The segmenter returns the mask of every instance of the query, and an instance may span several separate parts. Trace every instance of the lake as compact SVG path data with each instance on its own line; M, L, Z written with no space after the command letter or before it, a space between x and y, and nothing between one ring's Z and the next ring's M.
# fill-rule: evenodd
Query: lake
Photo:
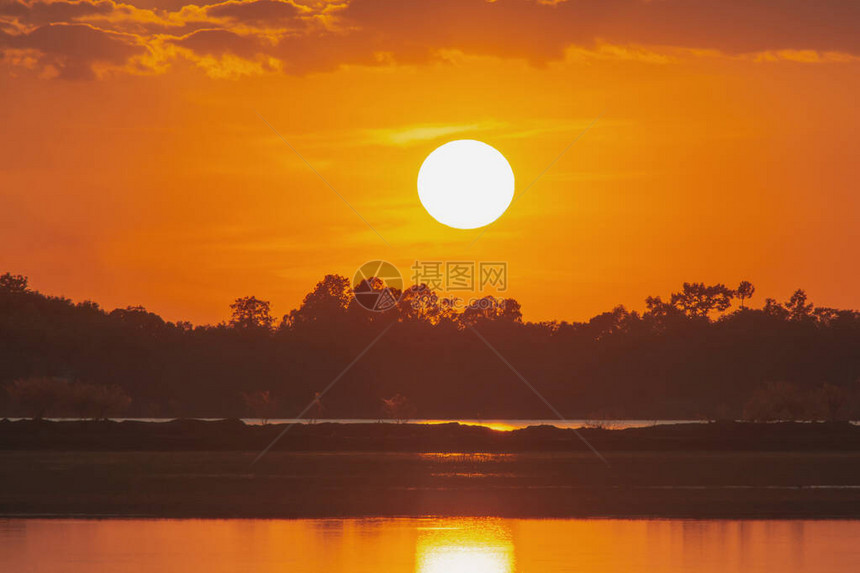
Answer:
M567 419L563 420L555 419L429 419L408 419L409 424L423 424L432 425L456 423L469 426L479 426L501 431L513 431L535 426L551 426L564 429L599 428L616 430L680 424L708 424L710 420L656 419ZM251 418L239 418L243 423L250 426L257 426L267 424L323 424L327 423L346 424L376 424L380 423L397 424L403 422L391 419L343 418L332 418L311 420L306 418L273 418L269 419ZM110 421L119 422L127 421L134 422L163 423L178 420L178 418L109 418ZM45 420L58 422L85 421L81 418L45 418ZM203 418L183 418L187 420L212 421L222 421L226 418ZM9 417L9 421L27 420L29 418ZM851 424L860 426L860 421L852 419ZM799 422L809 422L807 419Z
M604 427L610 429L619 429L645 427L663 425L696 423L705 424L708 420L647 420L625 419L612 420L606 419L597 420L575 419L565 420L551 419L414 419L408 423L419 424L438 424L457 423L465 425L480 426L502 431L522 429L532 426L554 426L560 428ZM327 423L354 424L399 423L399 421L390 419L350 419L346 418L310 420L305 418L274 418L265 420L258 418L241 418L241 421L248 425L277 424L320 424ZM129 421L162 423L177 420L177 418L109 418L109 420L117 422ZM85 421L81 418L45 418L45 420L58 422L73 421ZM219 421L225 418L184 418L205 421ZM9 417L10 421L26 420L27 418Z
M465 518L383 519L268 520L0 519L0 570L13 572L169 572L204 571L208 573L246 571L257 573L284 572L487 573L600 571L665 573L742 571L746 573L843 572L860 568L860 521L790 520L571 520Z

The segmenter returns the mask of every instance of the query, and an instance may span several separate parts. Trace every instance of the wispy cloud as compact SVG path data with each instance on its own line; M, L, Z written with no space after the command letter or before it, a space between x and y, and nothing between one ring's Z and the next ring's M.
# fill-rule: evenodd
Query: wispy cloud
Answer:
M505 124L498 122L489 122L485 123L476 123L453 125L414 125L395 128L366 130L367 142L388 145L394 145L403 146L415 143L429 141L457 134L462 134L468 132L484 132L489 130L502 128Z

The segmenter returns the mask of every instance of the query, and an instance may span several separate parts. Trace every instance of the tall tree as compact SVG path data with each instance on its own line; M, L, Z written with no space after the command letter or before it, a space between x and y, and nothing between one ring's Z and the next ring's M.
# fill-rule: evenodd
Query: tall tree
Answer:
M707 318L714 311L723 312L731 305L731 301L736 293L722 284L707 286L703 283L688 283L684 282L682 292L671 294L671 303L691 317Z
M784 305L788 313L789 319L793 321L800 321L812 319L814 305L811 303L807 303L807 293L802 289L797 289L792 295L789 300Z
M348 278L340 275L328 274L315 287L313 291L306 295L300 307L292 311L284 317L284 325L294 326L331 320L344 316L349 305L353 298L352 288Z
M752 297L755 291L755 287L751 282L744 280L739 285L736 291L736 295L740 302L741 309L745 308L745 300L746 300Z
M230 323L233 328L256 329L270 329L273 321L270 310L270 302L258 299L253 296L248 296L235 299L234 303L230 305L232 312Z

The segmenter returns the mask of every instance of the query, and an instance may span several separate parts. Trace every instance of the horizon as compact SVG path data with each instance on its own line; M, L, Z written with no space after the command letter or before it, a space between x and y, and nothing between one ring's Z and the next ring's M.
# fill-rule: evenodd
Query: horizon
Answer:
M122 310L141 309L158 316L167 322L174 323L189 322L196 327L213 327L229 324L231 305L244 298L255 298L267 303L273 303L252 293L231 299L225 305L224 318L216 322L198 323L182 318L166 317L144 305L132 304L110 308L104 305L99 301L88 298L76 300L61 294L47 293L37 288L29 282L29 276L3 271L11 278L19 277L27 281L28 292L44 296L68 300L73 304L96 303L103 312L109 313L113 310ZM563 324L586 324L592 319L611 312L621 306L625 311L643 314L648 310L647 299L654 297L661 298L665 296L668 302L670 293L650 294L642 298L643 303L636 308L623 304L618 304L580 320L569 320L554 318L539 320L529 320L526 310L522 309L522 322L526 324L554 323ZM769 298L778 304L786 305L790 299L790 295L785 297L785 303L781 303L776 297L760 294L753 284L753 296L743 301L737 299L737 289L727 288L735 292L728 307L716 314L718 319L740 310L763 310ZM814 304L814 308L856 313L860 311L854 308L841 308L818 304L804 288L796 288L790 294L801 292L809 298L809 304ZM275 322L302 307L301 303L285 312L276 311L277 305L271 305L271 314ZM462 314L462 310L470 305L477 307L477 297L471 297L461 306L452 307L456 313ZM485 295L504 303L504 298L518 303L515 293L507 292L505 297ZM301 297L300 301L314 290L313 287ZM683 284L704 284L685 281ZM708 313L707 318L712 321L713 315ZM751 302L753 297L757 298L757 302ZM410 287L426 286L422 285L410 285ZM343 277L332 273L327 275ZM723 286L722 282L714 286ZM355 296L351 288L351 297ZM315 284L319 286L321 281Z

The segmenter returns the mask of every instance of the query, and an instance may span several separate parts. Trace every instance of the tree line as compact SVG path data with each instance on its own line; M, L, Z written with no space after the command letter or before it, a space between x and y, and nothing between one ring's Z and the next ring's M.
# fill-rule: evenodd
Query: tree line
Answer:
M722 284L684 283L676 293L647 297L643 313L619 306L583 322L526 322L516 300L487 297L462 309L421 285L395 293L396 305L388 312L370 312L357 302L348 278L328 274L305 297L300 306L280 318L272 315L270 302L251 296L235 299L228 322L212 325L169 322L139 306L107 311L94 302L46 296L30 288L26 276L0 274L0 386L0 414L53 415L78 410L83 418L123 414L130 416L217 416L294 417L313 401L312 417L549 418L547 408L485 343L484 338L567 418L660 418L843 419L860 417L860 312L815 306L801 289L784 302L768 298L754 308L755 287L746 280L733 289ZM52 384L64 396L40 411L32 400ZM386 327L387 331L323 398L320 394ZM362 292L384 290L383 282L373 278L355 287Z

